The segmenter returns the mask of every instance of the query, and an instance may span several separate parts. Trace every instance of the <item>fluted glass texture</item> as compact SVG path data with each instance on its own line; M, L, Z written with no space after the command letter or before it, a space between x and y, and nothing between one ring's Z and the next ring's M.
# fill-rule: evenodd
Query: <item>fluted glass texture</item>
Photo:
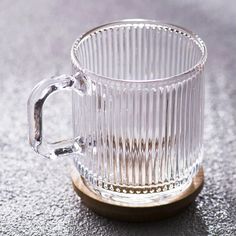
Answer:
M80 97L75 91L73 95L74 129L75 136L83 137L92 143L92 148L84 155L75 155L75 164L85 181L95 188L114 191L118 193L137 194L160 193L183 186L191 180L201 164L203 147L202 143L203 133L204 91L203 69L206 55L205 46L199 37L183 29L170 25L149 21L124 21L103 26L89 32L76 41L72 50L74 72L81 70L92 84L90 94Z

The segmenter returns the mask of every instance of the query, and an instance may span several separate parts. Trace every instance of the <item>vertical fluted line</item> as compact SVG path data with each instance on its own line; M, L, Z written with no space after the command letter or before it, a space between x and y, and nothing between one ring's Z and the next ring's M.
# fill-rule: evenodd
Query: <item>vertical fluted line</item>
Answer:
M103 37L104 39L103 35L103 31L101 31L99 36L99 40L100 56L100 65L101 75L105 75L105 70L104 72L105 66L104 68L105 63L103 51Z
M153 31L153 53L154 51L153 60L153 65L152 69L153 75L153 79L156 79L158 77L158 73L160 65L159 61L158 60L158 59L160 55L159 46L159 42L160 38L157 36L160 35L159 30L160 29L156 30L153 29L154 33Z
M191 161L191 160L193 153L193 148L192 150L194 139L195 141L194 130L194 117L196 117L192 114L196 114L194 112L194 94L195 90L194 88L195 82L195 78L193 77L189 79L190 85L190 91L189 108L189 141L188 158L187 157L188 163L187 161L188 167L188 172L190 167Z
M186 71L188 67L188 52L189 54L188 45L189 42L187 38L185 38L184 49L185 47L184 52L184 70L182 71Z
M124 172L124 183L127 185L129 185L129 173L130 175L129 166L129 149L127 143L128 136L128 132L126 126L128 122L128 118L127 105L128 95L127 91L125 87L122 87L121 94L120 93L121 99L121 106L122 118L121 131L123 147L123 153L122 153Z
M185 50L184 45L184 36L182 35L180 35L180 62L179 73L183 71L184 71L184 48Z
M194 117L194 133L195 139L193 145L193 157L191 161L191 166L195 165L194 164L194 160L198 158L197 157L199 150L198 144L199 142L199 136L198 129L199 119L196 117ZM195 86L194 107L194 114L200 114L199 111L199 105L198 107L199 101L199 81L197 76L195 76Z
M193 67L194 65L193 59L194 51L194 46L192 40L190 43L190 47L189 51L190 49L190 54L189 58L190 62L190 67Z
M108 50L107 48L108 53L107 51L108 54L107 59L108 61L107 68L108 66L107 71L107 76L110 77L112 76L113 62L112 46L112 38L111 33L112 35L112 30L108 30L107 33L107 46Z
M114 130L115 126L114 121L114 106L113 102L114 96L113 96L114 94L113 89L110 88L108 102L109 100L109 110L110 128L110 138L109 136L110 149L111 167L113 179L113 183L115 184L117 183L116 170L116 163L115 158L116 158L114 150L115 150L114 137Z
M85 65L86 65L85 58L86 60L85 56L84 47L84 43L82 43L81 45L81 49L82 57L81 55L82 60L82 64Z
M172 132L172 138L173 148L174 150L172 156L172 162L173 170L172 168L173 180L177 179L176 178L176 174L177 152L177 139L176 141L177 131L178 113L177 106L178 96L177 91L178 85L174 85L174 99L173 114L173 127L174 125Z
M103 116L102 107L102 88L102 84L99 84L98 89L98 106L97 110L98 114L98 129L99 147L99 173L100 179L103 180L104 174L104 164L103 147L103 129L102 114Z
M109 88L106 83L103 86L103 97L102 101L103 103L102 107L103 117L103 143L104 147L103 147L105 166L105 175L106 181L111 182L111 173L110 152L109 154L110 145L109 141L110 131L109 118L110 120L109 113L109 105L107 102L107 97L109 92Z
M187 39L185 44L186 46L186 53L185 58L186 56L185 60L186 58L185 67L185 72L189 67L189 61L190 63L189 56L190 52L189 48L189 44L190 44L189 40Z
M92 140L96 140L96 122L95 118L97 117L91 117L92 122L91 123L91 136ZM90 101L91 101L90 104L90 108L89 115L91 116L95 110L95 99L96 97L94 91L92 91L92 95ZM92 152L90 157L91 159L91 165L90 169L93 176L94 175L97 173L95 168L96 158L96 157ZM83 121L82 123L80 119L79 123L80 121L81 127L83 123ZM78 114L78 117L80 117L82 116ZM80 109L79 107L79 111L82 113ZM77 132L81 132L80 130ZM81 101L81 99L78 100ZM80 103L79 104L80 106Z
M200 105L200 98L199 83L200 83L198 75L196 75L196 87L195 100L196 98L195 110L196 114L200 114L199 103ZM196 116L195 123L195 131L196 137L195 146L196 144L195 151L195 158L196 160L199 152L199 129L200 119L202 118L197 119L197 118ZM192 164L194 165L194 159Z
M140 124L140 99L141 101L140 94L140 90L136 89L134 103L134 146L133 144L134 152L134 175L135 185L139 185L141 169L139 152L140 144L140 130L141 128L139 124Z
M193 47L193 64L194 66L197 62L197 56L196 47Z
M124 79L130 79L130 62L131 64L130 57L130 29L129 27L124 29L124 39L125 43L124 44L125 46L124 51L125 55L124 64ZM131 76L132 78L132 75Z
M158 150L159 162L159 168L160 170L158 178L162 183L164 181L164 177L163 172L165 167L164 158L164 149L163 151L164 144L163 140L164 134L165 116L165 90L164 88L160 88L160 94L159 100L160 98L160 103L159 110L160 108L159 117L159 146Z
M170 46L169 34L168 29L165 28L165 35L163 43L164 51L164 58L163 63L164 61L163 68L163 77L167 77L168 75L169 65L170 49L169 44Z
M85 51L84 47L84 43L81 43L81 47L82 57L82 61L83 65L87 66L86 65L86 63L85 58L86 60L84 49Z
M98 55L97 40L97 33L94 33L93 35L92 46L93 44L93 49L94 65L94 72L97 73L98 73Z
M166 63L165 60L165 55L164 48L165 50L163 43L164 45L165 38L164 40L165 33L164 29L162 29L160 30L159 41L160 39L159 46L159 52L158 61L159 69L157 77L160 78L164 77L164 64Z
M97 41L96 39L97 43L98 58L97 63L98 61L98 74L100 74L101 76L102 72L102 60L101 49L100 36L101 38L100 34L101 33L97 34Z
M117 35L117 28L115 28L113 32L113 49L114 55L113 53L114 59L114 65L113 63L114 68L114 72L113 77L115 78L119 78L118 67L119 66L118 61L118 44L117 40L118 42Z
M185 154L185 171L187 171L189 166L189 153L190 147L191 123L192 122L191 115L191 103L192 95L191 97L192 91L192 80L191 78L187 80L187 101L186 112L185 129L186 137Z
M192 166L192 162L194 158L195 154L196 140L197 139L195 127L196 121L196 116L194 115L193 114L196 114L196 99L197 85L197 81L195 76L193 76L192 81L192 97L191 101L192 105L192 115L191 114L192 123L191 125L192 129L190 139L192 136L190 150L190 155L189 168L193 167Z
M174 115L175 109L174 111L175 103L175 90L174 85L171 85L170 88L170 98L169 115L169 123L168 138L168 158L169 168L168 181L171 181L173 178L173 163L172 159L174 154L174 144L173 140L174 136Z
M169 38L170 56L169 61L170 65L169 66L168 77L173 75L173 71L174 65L173 61L174 49L174 45L173 45L175 37L175 33L171 30L169 33Z
M136 119L137 119L135 106L136 106L137 101L136 100L137 94L135 90L136 90L136 87L135 87L131 94L133 95L131 96L130 97L131 103L128 105L130 105L129 108L133 113L130 112L131 116L133 115L133 121L130 127L130 138L131 136L130 143L131 147L132 165L132 184L135 185L136 185L136 161L135 161L137 157L136 156L137 138L136 139L137 135L136 124L137 124Z
M107 31L103 31L101 36L102 46L102 54L103 62L102 60L103 68L103 74L104 76L108 76L108 65L107 46L108 46L106 41L107 35Z
M113 134L113 124L112 115L114 111L113 110L112 98L111 89L109 85L107 87L106 101L107 113L108 134L107 140L109 147L109 162L111 174L110 176L111 182L115 183L115 177L113 161L113 138L112 140Z
M141 181L142 185L145 185L147 173L146 175L146 165L148 156L146 151L147 149L147 126L148 128L147 121L147 115L146 115L148 111L147 102L147 96L145 88L140 91L141 93L141 100L140 107L141 123L140 127L141 127L140 133L141 141L140 151L141 163L141 176L142 174Z
M197 124L196 124L197 140L197 152L199 152L201 147L201 122L202 118L201 117L201 101L202 97L201 99L202 94L201 87L201 79L199 75L199 72L196 76L197 82L198 80L197 87L197 98L196 96L197 107L196 114L199 114L200 119L196 119Z
M119 93L120 104L120 108L119 111L121 115L120 122L120 138L119 136L121 147L121 156L122 162L123 176L122 175L123 184L127 185L128 183L127 179L128 181L127 172L128 174L127 167L127 159L125 143L126 139L125 137L127 137L125 126L126 120L127 112L125 112L126 106L126 92L124 88L122 87L121 86Z
M165 182L167 182L169 181L170 163L169 143L170 133L170 117L171 101L171 90L170 86L167 86L166 89L166 107L165 111L166 115L165 120L165 129L164 140L165 138L164 144L165 156L164 154L165 161L164 159L165 165L165 169L164 173L165 177Z
M199 132L199 148L202 149L203 135L203 129L204 113L204 71L200 72L196 75L199 77L199 92L200 90L199 97L199 103L200 101L199 108L199 118L200 116L199 123L199 128L198 126Z
M117 150L118 155L117 156L119 159L118 174L119 172L119 181L121 185L124 184L124 178L123 180L124 173L123 150L123 142L121 135L123 134L121 133L122 127L122 118L121 118L116 115L116 123L118 128L117 129L116 137L117 147L118 147ZM117 87L116 92L117 106L117 110L116 108L117 113L115 114L121 114L121 100L120 91L120 87Z
M181 53L180 49L181 45L181 36L178 34L176 38L176 55L175 59L176 57L175 63L176 65L175 72L173 73L178 74L179 74L180 67Z
M130 65L131 65L132 72L131 75L131 79L133 80L137 79L136 76L137 78L136 68L137 64L136 59L137 52L136 51L136 46L137 42L136 33L137 30L136 27L132 27L131 32L131 46L132 44L131 50L132 54L130 55L132 56Z
M183 115L182 110L182 87L181 83L178 83L177 86L177 98L178 96L177 103L177 116L176 133L176 177L178 180L180 176L181 164L181 157L182 159L181 152L181 145L182 141L181 139L182 135L181 133L182 113Z
M187 95L187 83L185 80L182 85L183 86L182 95L182 105L181 103L182 109L182 115L181 132L181 139L182 143L181 147L180 151L181 149L181 174L183 178L185 166L185 159L186 153L185 155L186 147L186 113Z
M104 178L107 178L107 170L105 161L106 159L105 155L106 151L105 136L105 124L104 120L105 120L104 114L105 116L104 112L105 106L104 108L105 103L104 96L103 97L104 89L102 83L99 87L99 98L100 96L99 102L100 100L99 108L100 128L99 133L100 131L99 139L100 137L101 147L101 154L100 158L101 166L101 176L104 182Z
M143 36L141 48L142 48L142 63L141 68L142 68L141 72L142 76L142 80L147 80L148 77L147 76L148 60L147 56L148 44L148 34L149 30L145 27L143 27L142 32L142 36Z
M94 36L94 34L92 34L90 38L91 48L91 52L93 59L93 64L92 69L95 73L96 71L96 51L94 43L95 43Z
M177 62L177 44L178 46L177 41L178 37L175 31L174 30L172 37L173 37L172 42L172 51L173 49L171 61L172 67L172 76L176 74Z
M85 51L86 59L87 63L86 61L86 67L89 68L91 67L91 62L90 58L91 60L89 53L89 46L87 41L83 44L85 44Z
M137 76L136 80L140 80L143 78L141 77L142 57L142 31L140 27L137 27L136 33L137 41L137 48L139 48L139 50L136 50L137 56L137 60L136 69L137 73L136 77Z
M90 36L88 40L88 45L89 55L90 61L90 65L89 69L92 71L94 71L94 58L92 48L92 41L91 43L92 39L92 36Z
M153 175L153 165L154 155L153 148L155 144L155 138L153 138L153 130L154 128L153 123L153 119L157 118L155 116L155 114L153 108L153 92L151 86L148 88L147 97L148 95L147 104L148 104L147 109L147 115L148 125L147 123L148 129L147 135L148 159L148 164L146 168L148 173L147 181L146 184L150 185L152 184L154 180Z
M115 88L112 88L112 92L111 90L112 96L111 102L112 106L111 105L112 112L111 110L111 115L110 119L112 120L112 135L111 140L113 152L112 156L113 162L113 166L114 182L115 184L119 183L118 181L117 164L117 162L120 160L117 160L117 155L116 148L117 150L116 133L116 119L115 121L116 115L116 103Z
M171 46L171 40L169 36L169 30L166 31L166 36L165 41L166 39L165 47L166 53L166 57L165 61L166 59L164 66L165 70L164 77L168 77L170 73L170 62Z
M97 153L96 159L97 159L95 163L96 165L96 172L99 178L100 174L100 145L101 147L100 142L100 126L99 121L100 123L99 116L99 98L100 100L99 95L99 84L96 85L95 96L95 112L96 128L96 147L97 151L96 155Z
M182 62L182 65L181 72L185 71L186 65L186 43L185 36L183 36L182 39L182 50L181 48L182 54L181 58Z
M88 99L88 106L86 110L86 111L88 117L88 121L87 128L90 135L89 135L92 140L93 138L93 129L92 125L88 125L91 124L93 122L93 118L91 117L92 111L93 113L92 106L92 97L91 95ZM93 156L92 152L89 152L88 155L89 161L88 159L89 164L88 165L88 171L90 172L89 175L91 175L91 171L93 163Z
M143 177L143 168L142 170L143 164L143 157L142 153L143 149L143 140L141 135L142 131L142 117L144 117L140 114L142 114L142 110L143 108L141 104L142 104L142 90L140 89L138 90L137 103L136 109L137 107L137 117L138 115L137 124L139 124L135 127L140 126L138 127L137 144L138 142L137 151L137 170L136 174L137 178L137 186L138 184L143 182L142 175ZM141 76L141 72L140 70L140 74Z
M159 172L160 174L159 166L160 156L159 158L160 150L160 137L159 132L160 128L159 123L160 125L160 90L159 88L155 88L154 90L153 88L153 111L154 117L153 121L152 136L154 144L152 148L152 151L154 155L154 159L153 166L154 167L153 172L154 183L157 184L159 179Z
M152 28L149 28L148 32L147 30L147 66L145 74L146 75L145 78L147 80L152 80L153 77L151 72L153 61L153 48L152 50L153 44L153 33Z
M132 149L133 149L133 145L134 137L133 133L134 131L134 120L129 118L134 115L134 93L133 89L129 89L131 90L127 90L127 98L126 102L127 112L127 117L129 117L126 121L127 138L126 139L126 151L127 149L126 155L128 159L129 176L128 175L129 183L130 185L134 185L134 166L133 157L134 153Z
M119 28L119 41L118 39L119 43L119 62L118 62L120 66L119 70L120 74L119 77L120 79L124 79L124 31L123 27L121 28Z
M192 139L191 140L190 157L190 167L192 167L193 159L195 158L195 154L196 142L197 136L195 127L196 125L196 115L193 114L199 114L197 113L196 112L196 99L197 93L196 95L197 89L197 80L195 76L194 76L192 80L193 85L192 86L192 100L191 98L192 106L192 130L191 135Z

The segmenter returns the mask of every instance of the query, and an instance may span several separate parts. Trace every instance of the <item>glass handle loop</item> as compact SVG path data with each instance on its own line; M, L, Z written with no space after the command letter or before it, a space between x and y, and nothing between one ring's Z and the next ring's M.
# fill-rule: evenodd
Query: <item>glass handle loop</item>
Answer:
M84 153L86 148L86 144L83 137L79 137L73 138L69 140L64 140L51 143L44 139L43 134L43 124L42 120L43 114L43 106L47 98L54 93L59 91L66 90L73 90L82 96L87 93L88 88L88 84L83 72L79 72L72 76L68 75L62 75L44 80L37 84L33 90L29 98L27 106L28 110L29 134L29 141L34 150L45 157L52 159L54 159L62 155L70 154L76 152L82 154Z

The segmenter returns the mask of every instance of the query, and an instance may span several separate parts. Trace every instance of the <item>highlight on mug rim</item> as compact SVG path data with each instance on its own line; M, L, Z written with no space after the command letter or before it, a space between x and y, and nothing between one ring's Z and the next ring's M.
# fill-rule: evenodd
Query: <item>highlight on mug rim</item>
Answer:
M177 25L160 21L143 19L126 19L122 20L116 21L99 26L92 29L81 35L83 36L76 39L72 46L71 51L71 58L73 65L86 74L98 77L102 80L107 80L116 82L135 83L168 82L173 82L186 79L186 76L190 75L198 71L202 70L203 67L207 59L207 49L206 45L202 39L196 34L189 30ZM105 29L114 28L122 26L129 27L127 26L142 27L145 26L156 27L159 29L169 30L178 33L182 34L187 37L194 41L199 48L201 53L201 57L200 58L195 65L184 71L175 75L163 77L147 80L139 80L123 79L115 78L98 74L88 69L83 67L83 66L79 60L77 54L79 46L89 37L94 33Z

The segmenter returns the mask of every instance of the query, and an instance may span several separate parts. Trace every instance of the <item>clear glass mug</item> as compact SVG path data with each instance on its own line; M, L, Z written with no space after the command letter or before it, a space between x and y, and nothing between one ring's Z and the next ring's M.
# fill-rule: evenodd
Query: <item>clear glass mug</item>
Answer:
M73 67L72 75L64 75L44 80L34 88L28 102L29 137L30 143L35 151L48 158L56 158L61 155L68 154L73 156L75 166L88 187L104 197L118 201L136 204L154 203L164 201L182 191L189 185L199 169L202 161L203 152L204 84L203 71L207 56L206 46L202 40L195 34L183 28L174 25L148 20L123 20L95 28L86 33L73 44L71 52L71 59ZM44 103L48 96L57 91L71 88L73 95L73 121L74 139L52 143L48 143L43 136L42 112Z

